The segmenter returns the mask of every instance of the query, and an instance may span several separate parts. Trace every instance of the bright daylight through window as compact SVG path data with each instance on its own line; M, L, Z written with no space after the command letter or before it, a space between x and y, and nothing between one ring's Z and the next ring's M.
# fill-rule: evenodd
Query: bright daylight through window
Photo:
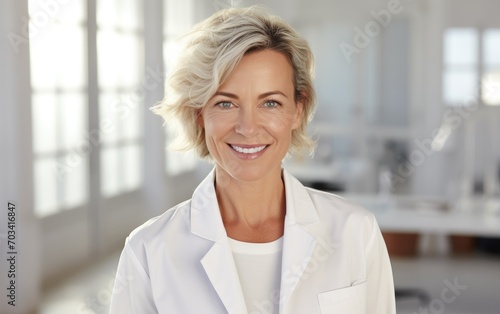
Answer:
M142 7L142 1L134 0L121 1L99 0L97 4L97 30L98 63L99 99L99 109L100 125L109 126L102 130L101 171L101 194L106 197L112 196L138 188L142 181L142 116L143 100L133 93L136 87L140 86L144 71L142 34L143 30Z
M164 62L167 73L169 69L169 64L175 59L180 49L180 37L190 29L194 23L193 15L193 0L182 1L170 0L164 0L164 41L163 45L164 57ZM197 159L193 152L180 152L172 150L167 150L165 159L166 165L166 172L170 175L176 175L186 171L192 170L196 167ZM176 135L172 128L165 128L166 147L168 147L173 141Z
M32 118L34 165L34 196L35 212L37 216L46 216L59 211L84 204L88 198L88 154L78 149L87 134L87 77L86 73L87 63L86 26L85 3L81 1L74 1L67 8L58 7L58 12L50 22L46 13L39 5L39 1L29 1L30 25L30 56L32 91ZM46 23L41 23L44 16Z
M444 61L443 82L443 100L447 105L454 106L462 106L475 103L478 101L486 105L500 105L500 29L487 29L483 31L473 28L449 28L444 35L444 52L443 57Z
M35 214L40 218L67 210L86 206L90 199L116 196L139 188L142 183L142 156L143 138L141 120L145 100L134 96L133 92L141 84L144 72L143 37L143 2L138 0L117 1L109 0L96 0L96 17L87 18L89 1L75 0L47 7L43 1L29 0L30 26L30 67L32 91L32 109L34 193ZM89 190L90 172L99 175L101 188L100 195ZM90 47L97 47L97 60L88 53ZM100 154L99 163L90 163L92 154ZM92 116L99 117L99 122L89 123ZM88 82L98 81L98 88L92 87ZM97 21L97 28L91 24L92 19ZM88 127L96 124L100 127Z

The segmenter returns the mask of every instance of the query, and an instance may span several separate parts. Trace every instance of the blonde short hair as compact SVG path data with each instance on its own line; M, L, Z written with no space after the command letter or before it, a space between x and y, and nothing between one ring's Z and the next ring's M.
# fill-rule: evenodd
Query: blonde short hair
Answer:
M314 142L307 134L307 124L312 118L316 105L316 98L312 80L314 69L313 55L307 43L290 25L260 6L254 6L245 8L231 8L217 12L204 21L196 25L185 37L186 44L170 73L166 83L165 96L162 102L152 108L153 112L162 116L167 124L177 122L179 135L174 143L174 148L185 150L195 149L200 157L211 159L205 140L204 129L196 122L201 110L247 52L265 49L270 49L284 54L292 65L294 76L295 100L303 102L303 110L301 126L293 131L289 153L298 157L304 156L304 153L312 154L314 150Z

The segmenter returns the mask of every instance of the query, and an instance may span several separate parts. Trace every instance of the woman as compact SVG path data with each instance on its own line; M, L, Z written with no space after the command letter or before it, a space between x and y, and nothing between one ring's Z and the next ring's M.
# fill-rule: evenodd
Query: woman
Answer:
M219 12L195 27L189 35L186 47L167 83L166 99L153 109L168 121L179 120L186 149L194 148L200 156L214 161L214 169L193 193L192 199L176 206L138 228L128 237L120 259L111 305L111 313L288 313L395 313L394 291L390 263L377 223L370 212L334 195L303 187L280 163L287 153L300 154L312 150L313 143L305 132L314 110L315 97L312 81L313 60L311 52L306 42L286 23L257 6L243 9L230 9Z

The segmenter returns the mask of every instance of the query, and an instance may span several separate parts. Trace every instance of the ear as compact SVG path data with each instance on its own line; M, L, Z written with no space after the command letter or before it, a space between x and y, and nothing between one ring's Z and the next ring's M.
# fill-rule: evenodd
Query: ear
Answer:
M292 124L292 130L294 130L300 127L302 123L303 113L304 104L302 99L300 99L296 101L296 110L294 116L294 120Z

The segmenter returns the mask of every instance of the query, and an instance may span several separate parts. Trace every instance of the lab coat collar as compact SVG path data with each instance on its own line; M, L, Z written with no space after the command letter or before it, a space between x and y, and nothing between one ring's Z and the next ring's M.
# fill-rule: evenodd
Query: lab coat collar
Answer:
M194 191L191 202L191 229L193 233L199 236L212 241L217 241L221 236L225 235L225 230L220 213L214 185L215 169L213 169ZM286 209L286 218L290 224L298 224L304 227L320 222L318 216L311 199L303 185L287 171L283 169L282 174L285 185Z
M190 218L191 224L191 229L192 233L211 241L216 242L222 237L226 235L216 196L214 184L215 172L214 168L199 185L194 192L191 201L191 214Z
M236 268L223 223L216 196L214 184L215 170L212 170L196 189L191 200L191 232L201 237L214 242L206 254L200 261L212 285L225 307L228 313L246 313L246 307Z
M279 313L285 313L287 304L291 297L293 292L298 286L306 268L307 263L313 254L317 244L319 235L317 226L320 220L314 205L307 191L301 183L289 173L283 169L283 176L285 184L286 202L286 211L282 263L280 295L280 306Z
M309 194L303 185L287 171L283 168L283 177L285 185L286 203L286 217L291 222L296 223L304 227L315 224L319 222L319 218Z
M220 298L229 313L242 313L247 312L236 269L217 201L214 184L215 168L207 176L197 188L193 194L191 202L191 229L192 233L211 241L215 242L201 261L207 275ZM286 208L285 229L283 248L281 283L280 313L284 313L287 302L298 285L305 269L304 264L310 259L317 244L318 235L315 226L319 221L319 217L308 193L301 183L284 169L282 174L285 185Z

